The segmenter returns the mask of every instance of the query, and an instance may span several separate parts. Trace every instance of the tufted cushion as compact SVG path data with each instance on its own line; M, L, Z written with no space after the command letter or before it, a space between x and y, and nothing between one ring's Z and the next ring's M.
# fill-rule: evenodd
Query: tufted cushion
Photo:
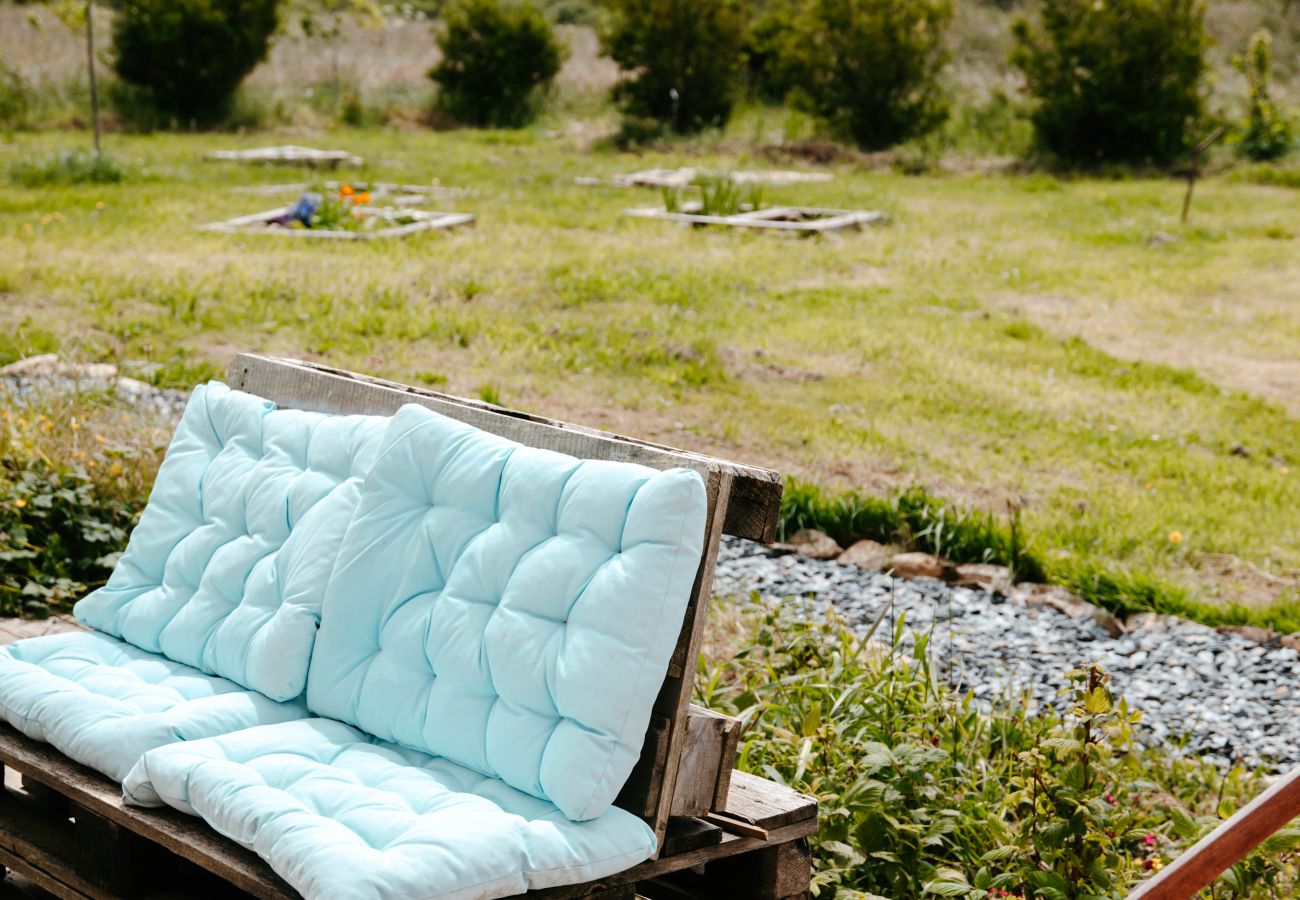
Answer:
M382 417L330 416L293 410L273 411L271 403L214 382L196 388L165 457L145 511L107 585L82 599L74 609L80 621L143 648L232 680L277 700L289 700L302 692L324 592L339 543L360 494L360 483L388 420Z
M450 762L378 741L342 723L312 718L169 747L148 753L126 779L127 801L142 805L167 804L202 817L220 832L255 851L308 900L384 900L388 898L464 900L510 896L532 889L585 882L615 873L651 856L656 846L653 832L640 820L617 807L588 822L572 823L554 806Z
M111 636L85 631L31 638L0 648L0 716L30 737L50 743L70 757L120 781L146 750L180 740L201 738L243 729L257 724L281 722L307 715L301 703L277 703L227 680L215 677L140 649Z
M308 678L308 707L314 712L351 723L381 738L447 758L554 804L575 821L597 816L610 806L638 758L656 694L664 678L701 556L706 504L702 479L689 469L658 471L630 464L578 459L517 444L413 405L395 414L367 479L324 601L321 626Z

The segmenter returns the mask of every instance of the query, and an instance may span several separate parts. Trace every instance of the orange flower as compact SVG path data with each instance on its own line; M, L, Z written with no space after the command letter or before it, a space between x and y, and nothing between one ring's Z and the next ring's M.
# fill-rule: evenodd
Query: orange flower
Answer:
M348 184L343 184L340 189L340 194L345 197L354 195L354 190L352 186Z
M19 498L14 501L15 506L20 509L27 507L27 500Z
M1169 534L1169 538L1170 543L1177 544L1182 543L1184 535L1179 531L1175 530Z
M369 204L371 201L371 197L369 193L365 191L355 195L354 202L360 204Z

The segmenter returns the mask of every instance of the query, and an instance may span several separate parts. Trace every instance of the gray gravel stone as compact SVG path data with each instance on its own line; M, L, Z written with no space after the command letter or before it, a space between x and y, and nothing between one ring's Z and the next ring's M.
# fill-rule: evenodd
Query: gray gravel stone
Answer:
M864 629L883 616L888 626L904 615L910 632L934 631L930 644L936 670L957 690L970 691L990 705L1011 694L1029 691L1035 704L1057 705L1066 670L1098 663L1113 675L1113 687L1144 715L1138 732L1145 742L1161 741L1206 756L1220 765L1231 763L1285 767L1300 763L1300 721L1293 686L1300 684L1300 653L1185 621L1161 616L1152 627L1112 638L1093 621L1074 619L1048 606L1033 606L932 579L905 580L847 565L772 552L757 543L728 538L721 549L713 591L721 597L758 591L764 598L811 597L819 604L829 604L854 627Z

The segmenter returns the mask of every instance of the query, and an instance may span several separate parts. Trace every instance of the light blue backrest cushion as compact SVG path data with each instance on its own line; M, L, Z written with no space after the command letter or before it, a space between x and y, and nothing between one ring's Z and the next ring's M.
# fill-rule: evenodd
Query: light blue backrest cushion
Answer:
M451 760L553 803L573 821L596 817L611 805L639 756L655 697L664 679L702 553L707 501L701 476L687 469L659 471L631 464L583 460L523 446L412 405L396 413L371 469L326 596L308 681L308 707L319 714L352 723L373 735Z
M274 700L288 700L302 694L324 593L337 551L360 495L361 478L372 462L388 421L386 417L338 416L277 409L269 402L213 382L195 389L165 456L148 503L124 553L106 585L77 603L75 613L83 623L143 648L258 691Z

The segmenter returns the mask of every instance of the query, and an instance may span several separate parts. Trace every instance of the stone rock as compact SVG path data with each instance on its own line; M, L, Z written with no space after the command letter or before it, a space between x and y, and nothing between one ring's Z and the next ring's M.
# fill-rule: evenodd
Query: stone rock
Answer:
M82 364L61 362L56 354L42 354L20 360L0 368L0 375L24 378L37 378L60 377L83 380L110 381L117 377L117 367L111 364Z
M903 578L923 578L948 579L955 570L952 564L933 555L921 552L907 552L894 555L889 562L895 576Z
M1061 586L1023 582L1012 588L1011 598L1031 606L1042 606L1052 608L1074 619L1090 618L1099 610L1090 603L1077 597Z
M846 549L838 558L839 563L854 565L860 568L879 571L887 568L892 552L891 548L878 542L870 540L859 540Z
M952 583L960 587L970 587L979 588L991 593L1006 595L1011 588L1011 573L1007 567L993 564L963 564L957 566Z
M1215 629L1219 634L1236 634L1259 643L1266 643L1279 639L1278 634L1269 629L1256 626L1220 626Z
M801 529L789 538L788 544L796 553L813 559L828 560L837 558L840 554L842 549L831 537L816 529Z
M1282 636L1279 640L1280 645L1291 650L1300 651L1300 631Z
M1171 617L1153 612L1141 612L1131 616L1125 621L1126 630L1130 632L1150 630L1158 630L1166 628L1171 620Z

